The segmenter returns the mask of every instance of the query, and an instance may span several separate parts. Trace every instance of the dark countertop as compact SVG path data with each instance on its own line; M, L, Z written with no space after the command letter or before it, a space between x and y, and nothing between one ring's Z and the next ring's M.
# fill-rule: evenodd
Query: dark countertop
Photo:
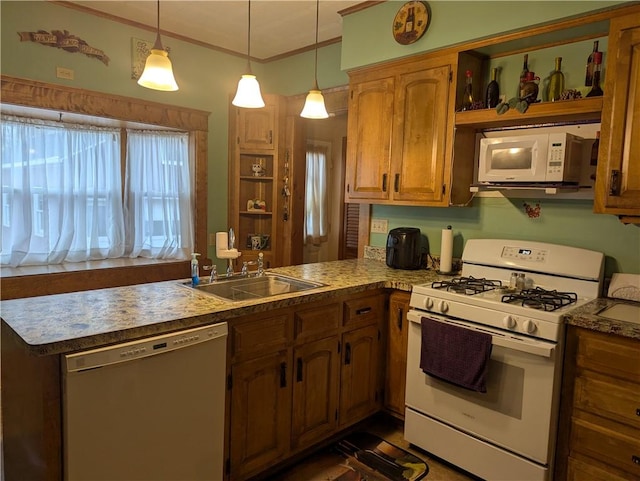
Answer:
M247 314L379 288L387 288L411 291L412 285L430 282L442 278L433 270L406 271L388 268L385 263L370 259L356 259L283 267L268 270L272 272L322 283L326 286L307 291L279 295L263 299L236 302L226 301L181 285L187 279L20 299L0 302L1 318L24 342L30 353L37 355L62 354L198 326L230 319Z
M640 340L640 323L628 322L611 319L598 315L601 311L618 303L631 304L638 304L631 301L609 298L598 298L571 311L564 316L564 319L567 324L595 331L632 338Z

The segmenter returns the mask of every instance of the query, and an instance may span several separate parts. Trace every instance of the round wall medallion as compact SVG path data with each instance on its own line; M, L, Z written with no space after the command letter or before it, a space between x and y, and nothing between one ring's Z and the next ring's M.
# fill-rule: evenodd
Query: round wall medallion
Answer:
M395 17L393 23L393 35L395 40L400 44L407 45L415 42L423 36L427 29L431 16L427 2L417 1L409 1L402 5Z

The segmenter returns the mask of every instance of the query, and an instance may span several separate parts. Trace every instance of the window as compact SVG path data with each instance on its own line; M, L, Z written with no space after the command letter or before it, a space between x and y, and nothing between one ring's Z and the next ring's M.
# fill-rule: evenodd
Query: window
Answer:
M320 244L321 241L327 240L328 232L328 213L327 184L328 168L327 164L328 152L328 146L321 143L307 145L306 162L305 214L304 231L304 235L305 243L310 242L314 244Z
M122 257L139 257L185 259L193 247L193 231L188 146L188 134L177 132L131 132L127 137L126 177L121 171L121 134L119 129L95 127L2 116L2 241L1 264L14 266L53 264ZM151 208L146 209L135 203L137 198L151 200ZM176 175L180 181L173 182L165 177ZM148 144L157 144L156 150L149 150Z

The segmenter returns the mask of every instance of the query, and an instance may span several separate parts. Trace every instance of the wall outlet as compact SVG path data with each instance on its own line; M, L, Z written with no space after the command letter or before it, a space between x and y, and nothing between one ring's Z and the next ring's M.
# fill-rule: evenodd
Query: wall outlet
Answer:
M69 69L61 67L56 67L56 74L57 78L65 79L70 80L74 80L74 71L71 69Z
M374 233L387 233L388 231L388 220L386 219L372 219L371 224L371 232Z

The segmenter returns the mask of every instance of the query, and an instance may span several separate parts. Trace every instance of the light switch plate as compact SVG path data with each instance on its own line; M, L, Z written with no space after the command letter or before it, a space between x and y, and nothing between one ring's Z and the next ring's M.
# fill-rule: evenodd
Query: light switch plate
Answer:
M374 233L387 233L388 229L388 220L386 219L372 219L371 224L371 232Z

